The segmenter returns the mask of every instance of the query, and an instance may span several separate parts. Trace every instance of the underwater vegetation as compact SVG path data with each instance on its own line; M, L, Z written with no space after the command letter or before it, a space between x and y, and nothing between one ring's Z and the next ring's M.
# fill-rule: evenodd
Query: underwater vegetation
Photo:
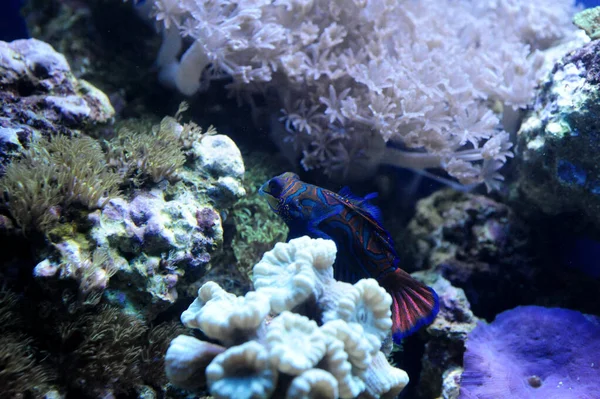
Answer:
M271 154L258 152L249 154L243 159L247 170L244 176L244 186L247 194L234 204L231 215L235 229L235 235L232 239L231 246L236 260L236 264L242 274L247 275L250 281L253 267L258 262L265 252L269 250L278 242L285 241L288 233L287 227L281 220L272 217L272 212L268 204L259 193L260 186L271 177L274 162L270 158ZM281 168L285 169L283 162Z
M41 232L48 232L59 222L61 209L68 209L71 205L79 204L90 210L103 207L107 199L118 194L118 186L121 181L120 177L114 170L110 170L99 142L89 137L74 137L58 136L51 139L42 139L23 152L22 157L6 166L4 175L0 181L0 187L7 196L8 207L11 215L19 226L25 230L35 229Z
M102 307L94 312L81 312L71 315L62 308L47 301L36 302L18 296L9 290L3 289L0 298L0 319L4 322L0 328L3 338L0 354L1 369L0 374L1 398L15 398L25 394L39 396L52 391L58 386L68 386L73 395L83 395L87 397L99 397L109 392L129 392L145 384L158 387L166 382L164 374L164 353L170 340L183 330L175 323L165 323L156 327L150 327L137 317L125 315L117 308ZM26 316L24 310L31 311Z

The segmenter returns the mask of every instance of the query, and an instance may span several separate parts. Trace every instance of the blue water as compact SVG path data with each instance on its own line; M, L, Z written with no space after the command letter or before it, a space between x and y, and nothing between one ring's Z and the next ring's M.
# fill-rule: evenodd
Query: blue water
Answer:
M586 8L600 6L600 0L583 0L578 2L578 3L583 4Z
M0 9L0 40L7 41L11 41L17 39L30 37L26 26L25 21L20 12L21 7L25 4L26 0L3 0ZM587 8L600 6L600 0L581 0L577 2ZM144 2L140 0L139 3Z
M29 34L24 19L20 13L21 8L25 2L25 0L3 0L0 9L0 40L7 41L24 38L28 38Z

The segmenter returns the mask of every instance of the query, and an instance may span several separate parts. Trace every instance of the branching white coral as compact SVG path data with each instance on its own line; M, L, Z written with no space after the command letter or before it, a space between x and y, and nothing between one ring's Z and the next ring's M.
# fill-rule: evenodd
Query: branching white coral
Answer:
M325 336L319 329L316 323L306 317L288 312L287 311L282 313L271 322L266 337L266 342L269 349L269 355L271 363L281 372L293 375L297 375L314 367L321 359L324 355L326 350Z
M287 391L286 399L338 399L338 384L336 380L331 374L326 371L318 369L312 369L305 372L293 379Z
M182 37L192 43L179 60L176 51L161 51L162 77L187 95L204 88L211 79L229 75L234 80L230 87L238 97L250 100L252 94L269 91L275 105L268 111L281 117L285 129L273 129L281 145L291 144L290 157L303 156L302 165L306 168L322 168L335 177L359 176L367 171L373 172L381 161L413 168L442 168L465 184L485 182L492 188L496 183L498 170L510 154L508 136L503 135L499 115L504 107L523 108L531 100L541 66L542 51L575 32L570 20L575 11L574 0L429 0L367 1L329 0L210 0L154 0L154 14L164 27L164 39L175 49L180 49ZM394 142L404 148L389 155L383 149L382 142ZM488 144L484 144L496 136L503 138Z
M229 344L253 338L269 312L269 298L257 292L250 292L244 297L237 297L224 291L219 285L213 282L207 282L199 289L197 298L181 316L182 323L190 328L199 328L209 337L224 343Z
M216 357L206 369L206 376L211 395L218 399L259 399L269 397L275 389L278 373L269 363L267 350L261 345L253 340L242 345L233 347Z

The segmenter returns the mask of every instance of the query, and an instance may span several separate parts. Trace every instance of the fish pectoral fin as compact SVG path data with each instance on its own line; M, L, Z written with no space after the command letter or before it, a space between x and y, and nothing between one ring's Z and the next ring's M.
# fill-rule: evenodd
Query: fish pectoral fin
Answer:
M314 227L318 226L322 222L331 217L338 215L343 209L343 205L339 205L331 206L332 207L315 206L311 214L311 218L309 222L309 226Z

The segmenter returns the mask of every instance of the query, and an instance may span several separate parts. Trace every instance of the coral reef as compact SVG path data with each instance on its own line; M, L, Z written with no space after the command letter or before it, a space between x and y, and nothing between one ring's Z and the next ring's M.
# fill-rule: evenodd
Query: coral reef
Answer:
M409 381L405 371L390 366L380 349L384 341L390 339L391 317L391 297L373 280L361 280L355 285L335 281L332 276L336 250L333 241L301 237L285 244L279 243L255 266L253 279L256 289L239 298L229 293L212 281L199 288L198 297L182 315L181 320L187 327L199 329L209 338L218 341L225 346L214 345L188 336L179 336L171 343L166 356L166 372L171 382L181 387L202 390L205 382L212 396L218 398L310 397L337 398L353 398L361 394L371 398L395 397ZM206 381L201 377L205 369Z
M30 0L24 8L31 33L39 39L0 42L0 242L0 399L188 398L193 395L219 398L398 398L438 399L525 398L597 399L600 320L596 315L600 309L597 273L589 259L597 254L600 169L596 166L600 69L599 44L571 25L576 0L419 0L210 0L82 1ZM290 169L289 162L305 170L305 179L337 190L340 180L361 181L352 189L363 194L373 185L386 186L385 178L403 179L392 168L436 169L434 178L464 192L440 191L421 201L407 230L397 239L402 267L439 294L439 315L425 328L395 346L390 336L390 295L372 278L349 284L334 280L332 265L347 257L330 241L303 237L283 244L288 230L256 191L270 177ZM512 154L514 137L518 140L511 185L490 197L467 192L477 183L498 189L499 169ZM402 230L412 214L398 207L399 192L390 190L377 199L388 223ZM575 24L596 38L595 9L575 16ZM490 325L478 321L523 303L578 310L521 307L501 314ZM178 108L182 95L200 92ZM190 108L196 124L182 119ZM179 92L155 84L157 78ZM525 109L528 119L517 135Z
M592 222L596 227L600 226L600 173L597 162L600 112L600 43L596 40L566 55L554 67L551 73L540 88L531 113L523 123L518 134L517 157L519 164L518 180L516 184L515 197L534 206L536 211L551 215L563 213L582 214L581 221Z
M140 178L147 175L151 182L135 191L130 198L110 198L104 208L87 215L87 230L61 235L54 244L58 254L41 261L33 272L36 277L50 283L57 278L77 281L79 287L78 291L83 303L96 304L107 288L110 276L114 278L105 298L116 305L129 307L132 312L143 314L145 319L152 319L158 313L174 303L178 297L177 288L183 291L206 271L211 254L223 241L220 210L226 210L236 198L244 194L241 182L244 171L243 161L238 149L230 139L211 130L209 135L202 135L200 128L180 124L173 118L165 118L158 129L166 129L165 125L169 125L169 132L179 132L178 137L189 137L193 129L198 139L190 143L188 156L193 162L179 168L171 168L175 161L165 158L165 167L151 167L158 173L153 176L148 163L140 163ZM168 184L156 184L155 180L171 177L176 173L179 181ZM106 252L102 262L94 262L97 251ZM148 153L155 151L149 139L143 138ZM144 158L130 158L134 163ZM180 142L182 156L185 145ZM226 156L216 155L221 150Z
M241 182L245 171L241 154L231 139L216 132L212 127L205 131L195 124L181 122L181 115L188 107L183 103L174 117L166 117L157 125L131 121L125 122L112 139L97 140L83 134L89 123L107 120L109 115L101 114L103 101L109 102L98 90L76 97L82 83L73 77L63 57L43 42L33 41L11 44L19 53L7 46L2 47L7 54L2 60L8 64L4 78L7 88L32 78L48 94L70 96L89 103L88 110L70 122L61 117L66 111L50 115L61 129L43 128L45 137L38 133L27 143L19 143L20 157L9 163L0 182L3 199L13 221L23 232L40 231L54 248L34 269L34 275L48 290L54 290L64 281L72 281L80 305L97 305L105 292L109 302L149 319L176 301L178 295L175 286L185 277L190 285L205 272L210 254L223 240L220 212L228 210L245 192ZM34 88L31 93L15 92L15 102L42 101L43 94ZM46 75L35 78L32 68L44 69ZM111 277L115 277L110 290L106 291ZM31 104L44 111L43 104ZM118 198L119 188L124 189L124 194ZM9 218L4 227L14 225Z
M598 354L600 350L600 321L597 317L587 316L575 311L558 308L547 308L528 306L514 309L500 314L490 325L480 324L469 335L459 398L464 399L503 398L535 398L594 399L600 391L600 368L598 362Z
M153 0L153 8L143 5L162 26L163 44L157 60L162 81L189 95L206 88L211 80L228 75L234 80L229 86L237 96L254 104L252 94L268 92L273 135L295 163L300 156L305 169L323 168L327 174L339 178L371 176L380 162L418 168L441 167L465 184L485 181L490 188L497 185L497 171L511 154L508 134L498 128L502 111L506 120L514 119L514 110L525 107L530 100L544 58L540 51L572 36L575 30L570 20L576 9L572 0L530 2L526 1L438 1L302 1L254 2L222 0L210 2ZM384 150L384 142L395 142L408 151Z
M479 317L491 317L500 311L511 308L533 297L531 287L537 272L532 266L533 250L530 240L530 229L508 206L484 196L447 190L439 191L417 203L416 213L403 237L397 241L406 243L400 249L407 265L413 265L418 269L429 269L434 268L454 285L464 289L473 310ZM507 289L513 294L509 297L503 294Z

